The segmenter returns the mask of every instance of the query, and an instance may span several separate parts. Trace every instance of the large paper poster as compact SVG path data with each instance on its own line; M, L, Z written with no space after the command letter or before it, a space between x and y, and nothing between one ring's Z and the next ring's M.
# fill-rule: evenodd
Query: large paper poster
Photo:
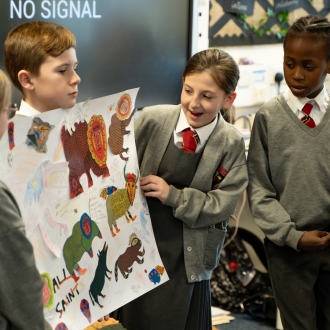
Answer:
M139 187L139 171L135 145L133 124L134 118L134 105L138 89L133 89L121 93L81 103L69 110L59 109L31 117L26 117L12 121L8 125L8 134L3 137L0 146L0 176L11 189L19 204L28 236L34 247L37 265L44 282L44 306L45 316L54 329L84 329L99 318L163 283L169 279L160 258L155 241L145 198Z

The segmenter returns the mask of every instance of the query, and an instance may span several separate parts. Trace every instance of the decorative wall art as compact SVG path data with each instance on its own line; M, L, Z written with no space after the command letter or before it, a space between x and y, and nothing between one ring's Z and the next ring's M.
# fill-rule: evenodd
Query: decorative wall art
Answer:
M237 13L249 15L253 15L253 10L254 0L224 0L223 5L223 10L228 13Z
M235 46L244 45L256 45L282 43L287 30L294 21L303 16L310 14L326 16L330 19L330 0L324 0L239 0L210 0L209 35L209 47Z
M133 125L134 105L138 89L132 90L81 103L69 110L58 109L32 117L24 117L8 123L8 132L0 142L0 174L2 179L11 189L19 204L29 239L33 245L38 269L44 282L44 315L54 329L82 330L108 313L167 281L168 277L157 248L145 198L139 187L139 170L136 152Z

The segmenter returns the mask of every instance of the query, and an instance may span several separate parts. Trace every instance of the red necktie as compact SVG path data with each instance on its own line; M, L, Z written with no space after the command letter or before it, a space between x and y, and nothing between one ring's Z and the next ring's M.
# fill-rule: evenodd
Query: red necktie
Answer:
M181 149L187 152L194 153L196 149L198 141L198 137L197 133L190 130L190 128L188 128L182 131L183 147L182 145Z
M313 107L313 105L309 103L308 103L303 107L302 112L306 115L300 119L306 125L311 128L315 128L316 126L314 120L309 116L311 111Z

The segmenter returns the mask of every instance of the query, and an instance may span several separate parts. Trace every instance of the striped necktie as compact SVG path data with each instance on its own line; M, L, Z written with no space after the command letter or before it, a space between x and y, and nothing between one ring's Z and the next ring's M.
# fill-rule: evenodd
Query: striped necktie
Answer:
M316 126L314 120L309 116L311 111L313 107L313 105L309 103L306 103L302 110L302 112L306 115L302 117L301 120L304 124L311 128L315 128Z
M195 153L196 148L199 140L197 133L189 129L191 128L188 128L182 131L183 146L180 148L186 152Z

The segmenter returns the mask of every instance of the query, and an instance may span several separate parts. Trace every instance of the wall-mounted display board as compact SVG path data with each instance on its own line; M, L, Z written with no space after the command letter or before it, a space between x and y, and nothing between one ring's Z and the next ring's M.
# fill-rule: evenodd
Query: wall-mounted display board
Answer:
M82 80L79 86L79 92L77 102L83 102L89 98L93 99L117 93L123 90L140 87L139 93L135 105L140 108L150 105L167 103L176 104L180 102L181 84L181 76L187 60L190 56L191 32L191 20L193 0L118 0L0 0L0 44L3 45L8 32L19 24L34 20L50 21L65 26L75 34L77 41L77 56L79 63L77 72ZM19 104L22 96L18 90L14 87L13 101ZM0 68L3 69L3 51L0 51Z
M330 17L330 0L210 0L209 40L209 47L249 45L256 45L280 43L282 42L287 30L294 21L303 16L310 14Z

